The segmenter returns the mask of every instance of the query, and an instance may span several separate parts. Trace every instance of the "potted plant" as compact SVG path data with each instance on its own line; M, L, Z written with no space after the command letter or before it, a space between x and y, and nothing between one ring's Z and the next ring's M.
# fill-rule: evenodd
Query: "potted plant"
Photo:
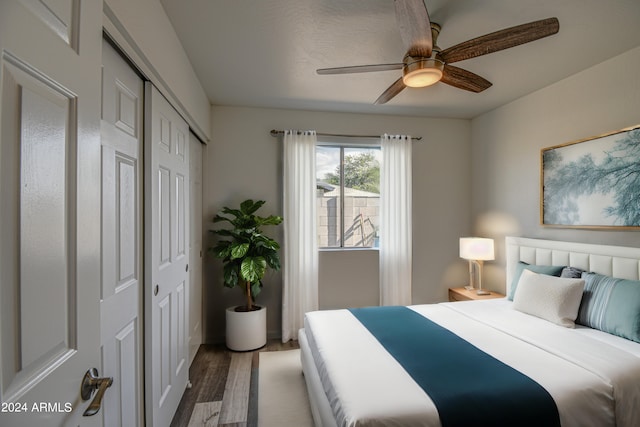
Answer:
M214 223L227 222L233 227L211 230L222 238L210 251L223 262L223 285L230 288L240 287L246 299L244 305L226 309L226 342L228 348L238 351L249 351L266 345L266 307L255 305L255 299L260 292L263 285L262 280L268 267L274 270L280 270L279 244L273 239L265 235L262 230L263 226L280 224L283 220L281 216L272 215L265 217L257 216L256 212L265 202L260 200L256 201L249 199L241 203L239 209L224 208L213 219Z

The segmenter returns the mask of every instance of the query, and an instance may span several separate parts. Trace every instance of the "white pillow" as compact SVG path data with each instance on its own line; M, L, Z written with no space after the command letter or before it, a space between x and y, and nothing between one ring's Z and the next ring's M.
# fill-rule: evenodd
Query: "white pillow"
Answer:
M513 308L520 311L549 321L568 328L574 328L584 288L584 280L575 278L563 278L535 273L525 269L519 281L513 302Z

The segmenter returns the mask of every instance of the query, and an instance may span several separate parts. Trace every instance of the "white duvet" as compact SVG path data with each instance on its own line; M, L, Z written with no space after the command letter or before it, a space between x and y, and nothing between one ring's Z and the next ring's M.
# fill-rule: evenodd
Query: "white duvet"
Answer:
M491 300L410 306L415 311L445 327L489 354L525 374L543 386L555 400L563 427L606 426L636 427L640 424L640 344L585 328L567 329L512 309L510 300ZM338 426L440 426L437 410L429 397L353 315L346 309L307 313L305 320L305 332L324 389ZM498 402L494 410L501 410Z

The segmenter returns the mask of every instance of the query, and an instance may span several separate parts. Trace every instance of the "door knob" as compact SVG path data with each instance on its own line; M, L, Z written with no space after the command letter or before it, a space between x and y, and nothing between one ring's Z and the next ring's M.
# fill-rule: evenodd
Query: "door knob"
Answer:
M113 382L113 377L104 377L102 378L98 377L98 372L96 368L90 368L84 375L81 385L81 398L85 401L91 398L91 397L96 389L98 391L92 401L83 414L83 416L93 416L99 411L104 394L107 388L111 386Z

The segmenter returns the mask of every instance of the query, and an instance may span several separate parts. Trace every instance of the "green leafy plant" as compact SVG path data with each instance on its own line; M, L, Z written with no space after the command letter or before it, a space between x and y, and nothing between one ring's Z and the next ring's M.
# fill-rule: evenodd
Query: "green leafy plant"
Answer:
M268 267L276 270L280 270L279 244L273 239L265 235L262 230L262 226L279 225L284 218L274 215L263 217L254 214L266 201L254 201L249 199L242 202L239 209L232 209L225 206L213 219L213 223L228 222L233 227L213 230L211 232L223 237L210 251L218 258L222 259L224 265L223 269L224 285L230 288L241 287L246 297L246 305L236 308L236 311L251 311L258 308L253 304L263 285L262 280Z

